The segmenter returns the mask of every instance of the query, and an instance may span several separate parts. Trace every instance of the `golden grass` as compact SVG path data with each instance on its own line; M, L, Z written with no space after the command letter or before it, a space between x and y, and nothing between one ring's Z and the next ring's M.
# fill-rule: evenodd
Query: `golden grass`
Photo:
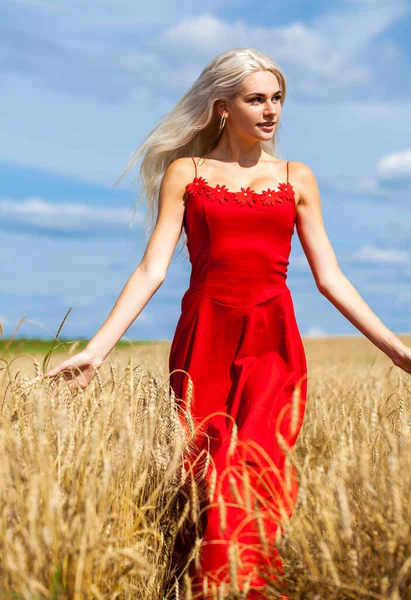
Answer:
M178 418L178 408L168 385L167 363L169 343L160 343L113 351L88 387L73 396L62 380L52 393L49 380L40 381L38 374L43 356L0 356L0 598L135 599L149 600L195 598L190 589L189 564L199 561L201 537L197 537L191 554L184 564L174 564L171 551L179 528L197 525L200 513L198 491L191 479L189 503L179 506L178 493L188 481L181 454L191 445ZM296 467L300 484L298 502L291 519L285 521L276 541L283 562L290 598L316 600L369 598L399 600L411 598L411 457L410 379L364 338L304 339L309 367L309 389L305 421L293 453L289 452L289 463ZM242 596L236 581L240 550L233 544L230 549L231 586L218 590L210 584L209 597ZM242 491L232 477L230 483L234 498L252 511L246 482ZM266 598L280 598L280 582L267 574ZM264 525L256 506L262 547L268 551ZM224 498L219 498L222 520L224 528ZM210 458L203 455L204 473L210 465ZM63 360L60 354L51 360L50 367ZM235 429L230 451L237 443ZM194 425L188 413L188 430ZM215 479L209 494L215 495Z

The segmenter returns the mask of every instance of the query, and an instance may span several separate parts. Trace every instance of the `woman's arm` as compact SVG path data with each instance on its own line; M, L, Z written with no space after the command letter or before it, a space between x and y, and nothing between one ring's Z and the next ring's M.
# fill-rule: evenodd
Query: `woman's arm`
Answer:
M93 358L96 366L100 365L129 327L134 321L157 290L165 279L154 271L147 271L140 264L135 270L127 281L115 303L104 323L88 343L85 349Z
M411 350L394 333L390 331L374 313L340 269L334 252L325 230L322 215L319 189L314 174L308 166L299 162L292 162L292 171L299 200L297 208L297 232L319 290L347 319L398 366L411 373Z
M371 309L343 273L340 271L334 274L327 283L321 289L321 293L358 329L396 364L400 366L399 362L403 356L409 355L410 350L391 330L387 328Z
M188 165L186 159L177 159L170 164L163 177L159 192L159 206L156 224L139 265L127 281L106 320L98 331L87 345L86 350L98 361L102 362L125 332L134 321L163 282L181 233L184 210L184 204L183 197L185 189L184 182L189 180Z

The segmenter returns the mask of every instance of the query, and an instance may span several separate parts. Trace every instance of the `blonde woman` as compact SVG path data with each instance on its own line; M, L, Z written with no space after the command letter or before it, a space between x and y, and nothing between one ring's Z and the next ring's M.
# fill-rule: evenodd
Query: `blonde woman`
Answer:
M286 282L291 242L295 226L319 290L336 308L398 366L411 374L411 351L375 315L341 271L323 225L319 191L313 171L302 162L281 160L277 155L278 129L286 96L286 80L280 67L267 55L250 48L235 48L218 55L205 67L190 89L145 139L127 165L125 173L141 158L142 199L148 200L149 241L140 264L127 282L106 321L88 344L86 349L45 374L46 378L62 372L70 388L87 387L92 375L163 282L179 238L188 251L192 267L189 287L182 298L181 312L169 354L170 382L183 409L190 375L194 387L190 409L197 427L198 451L207 448L212 459L206 472L202 516L203 537L199 570L192 571L195 592L229 581L235 541L239 555L237 586L250 586L249 598L258 598L266 580L257 573L265 565L276 565L280 574L284 571L274 542L281 529L281 519L291 515L297 496L296 474L285 456L295 443L303 423L307 390L307 368L304 349L295 317L292 298ZM262 544L258 526L263 520L268 546ZM175 553L182 552L189 539L179 538ZM239 495L245 498L249 492L248 507L238 501ZM209 495L212 478L214 494Z

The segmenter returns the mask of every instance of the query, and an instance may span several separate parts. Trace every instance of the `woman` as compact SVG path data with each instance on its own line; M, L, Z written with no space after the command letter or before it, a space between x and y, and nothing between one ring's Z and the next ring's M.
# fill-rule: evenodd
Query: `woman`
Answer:
M295 318L292 299L285 280L295 225L319 290L355 326L404 371L411 374L411 350L380 321L341 272L323 225L319 192L313 171L300 161L285 162L276 157L276 137L286 93L284 73L270 57L248 47L226 51L210 62L180 101L152 131L130 161L125 172L146 152L139 171L151 216L157 215L156 223L139 266L127 282L105 323L90 341L86 349L47 372L45 378L62 372L70 388L87 387L93 374L163 282L180 235L185 233L192 269L189 286L182 299L181 312L169 354L170 382L182 407L186 408L188 373L193 385L190 409L197 427L198 452L206 447L213 459L204 477L203 514L203 538L200 569L194 573L194 583L203 589L230 580L229 566L237 559L237 584L241 590L247 582L256 591L266 582L256 571L265 564L275 564L282 573L280 557L272 548L279 532L281 517L290 516L297 497L297 481L286 454L294 445L303 422L307 389L307 371L304 349ZM262 544L258 526L263 519L268 544ZM185 540L180 538L176 552L183 551ZM239 502L252 489L251 500ZM248 477L252 488L243 484ZM233 542L239 552L235 559ZM210 483L213 478L214 495Z

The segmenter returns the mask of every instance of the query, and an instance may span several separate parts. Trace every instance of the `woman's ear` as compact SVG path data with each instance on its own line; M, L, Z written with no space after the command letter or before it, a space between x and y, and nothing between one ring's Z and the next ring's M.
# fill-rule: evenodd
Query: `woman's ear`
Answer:
M216 109L219 117L221 118L222 116L227 114L227 104L225 100L218 100L216 103Z

